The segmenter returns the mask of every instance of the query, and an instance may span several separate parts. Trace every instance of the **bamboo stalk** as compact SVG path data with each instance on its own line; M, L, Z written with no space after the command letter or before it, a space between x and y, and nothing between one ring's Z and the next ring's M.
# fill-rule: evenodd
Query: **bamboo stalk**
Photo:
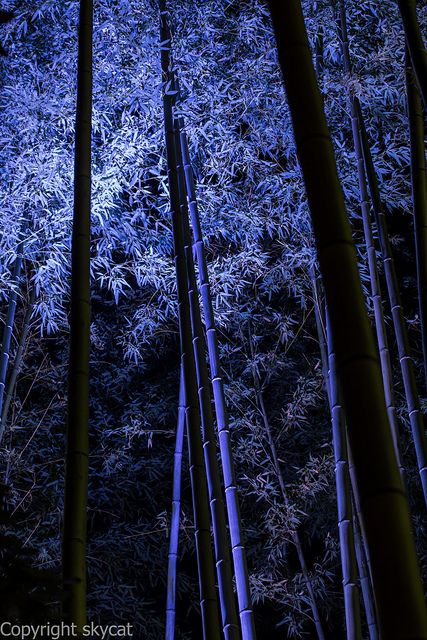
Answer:
M371 222L366 176L360 136L360 128L357 105L357 99L348 88L348 100L350 108L352 133L356 157L359 192L359 201L361 209L371 288L371 295L374 312L374 320L380 359L381 369L387 410L395 452L403 482L404 482L404 473L400 453L399 430L395 405L391 361L388 345L377 260ZM344 70L349 78L352 74L352 67L349 50L345 0L338 0L339 9L338 22L344 66Z
M27 345L27 340L30 328L31 316L34 308L35 294L35 287L32 287L25 315L21 334L18 346L9 380L7 387L3 408L1 415L0 432L3 433L6 426L11 401L18 377L21 370L25 349Z
M404 315L391 245L389 240L385 212L379 190L375 169L373 163L368 139L361 110L360 104L356 102L357 115L360 128L360 136L365 167L377 227L387 289L397 346L402 375L405 394L419 472L424 495L424 499L427 505L427 444L424 432L424 423L419 400L413 360L412 360Z
M411 155L411 172L416 261L419 307L424 365L425 382L427 390L427 184L424 137L424 117L421 98L415 81L407 47L406 50L406 85Z
M359 590L357 584L357 565L355 551L350 483L344 413L340 396L339 384L337 380L335 354L333 346L329 316L326 310L326 329L329 369L328 374L329 382L333 440L338 512L338 523L343 581L344 602L347 636L347 640L361 640L361 628L359 598Z
M232 546L232 552L243 640L255 640L256 635L253 615L245 548L243 540L238 493L233 460L230 431L226 406L223 380L219 354L219 348L207 267L197 203L193 172L190 159L186 132L181 130L181 139L184 169L189 202L189 208L194 240L193 244L198 266L200 287L207 338L211 378L217 422L224 486L225 486L227 514Z
M197 383L192 341L187 278L182 221L180 215L180 203L173 117L173 95L171 91L170 56L170 35L167 24L165 0L160 0L160 32L162 79L164 84L163 95L164 122L167 158L169 190L170 194L174 245L174 257L178 296L178 313L180 332L181 363L183 368L186 403L186 418L189 454L189 465L194 515L196 550L199 575L200 602L202 618L203 640L219 640L220 634L214 574L214 564L211 545L209 508L200 424L200 418L197 393Z
M174 640L175 636L176 600L177 568L181 504L181 489L182 467L183 447L185 424L186 409L185 398L185 390L183 372L181 367L180 376L179 397L178 416L176 434L176 440L174 456L173 481L172 506L168 561L166 616L166 629L165 640Z
M372 599L370 579L368 572L366 556L358 525L358 519L354 513L353 520L353 525L355 545L355 549L361 588L369 636L369 640L379 640L375 616L375 611Z
M77 99L74 176L74 215L73 220L69 367L68 386L68 410L65 491L62 556L64 598L63 614L65 622L77 624L78 633L86 623L86 516L88 477L89 364L90 338L90 223L91 201L91 126L92 104L92 49L93 9L92 0L80 0L77 86Z
M189 292L190 313L198 389L204 452L207 475L208 490L214 539L217 574L224 636L226 640L239 640L240 634L233 588L232 569L226 525L226 519L216 452L217 446L215 434L205 345L192 250L191 234L188 217L187 195L182 160L180 140L180 131L182 123L175 119L178 182L180 191L181 211L184 239L184 249L186 258Z
M425 109L427 109L427 53L424 44L423 39L418 21L416 7L416 0L397 0L404 28L406 43L409 50L412 65L423 100Z
M0 358L0 415L2 414L3 404L5 396L5 391L7 371L9 362L12 336L18 297L17 289L22 269L24 241L24 236L28 223L24 221L21 226L20 233L20 240L17 247L17 252L12 271L12 279L13 287L9 295L9 298L1 349ZM1 419L0 426L0 443L4 434L4 423Z
M322 99L317 82L300 2L296 0L270 0L269 4L278 47L279 62L283 73L300 165L305 182L319 261L330 316L332 337L336 356L337 377L343 394L350 445L354 460L363 523L371 562L374 592L377 605L380 631L386 639L427 638L427 616L405 492L400 477L389 427L379 360L363 297L355 250L335 162L333 148L325 118Z

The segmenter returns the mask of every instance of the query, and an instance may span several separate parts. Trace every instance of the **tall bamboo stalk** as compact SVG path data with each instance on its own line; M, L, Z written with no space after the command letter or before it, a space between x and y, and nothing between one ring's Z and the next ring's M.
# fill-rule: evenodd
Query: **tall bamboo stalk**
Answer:
M180 373L179 400L174 458L173 477L172 508L168 558L167 596L166 609L166 629L165 640L174 640L175 636L176 600L177 568L179 535L181 502L181 489L182 467L183 447L186 411L184 378L181 366Z
M414 226L416 263L419 305L419 310L421 329L425 379L427 388L427 184L424 137L424 115L420 95L415 81L409 54L406 47L406 85L411 155L411 172Z
M296 0L269 0L270 7L293 125L297 151L306 187L322 277L324 283L336 358L337 377L343 394L350 445L354 460L364 529L372 567L373 582L380 630L385 638L427 638L427 616L406 497L398 469L388 422L379 360L363 297L355 250L337 172L333 148L325 118L322 99L317 82L300 2Z
M197 393L197 383L192 340L186 265L184 247L183 227L180 212L180 202L173 116L173 106L174 94L171 90L170 53L170 35L167 23L165 0L160 0L160 32L162 77L164 85L163 94L164 123L166 147L174 245L174 253L178 298L178 313L180 332L181 361L184 374L184 381L186 404L186 418L189 454L189 465L193 504L197 561L199 574L200 604L201 608L203 635L204 640L219 640L220 633L210 532L210 517L200 424L200 418Z
M352 133L356 157L359 192L359 201L361 210L369 270L375 327L379 350L381 367L386 404L392 437L396 455L403 480L404 474L400 455L399 430L395 405L391 362L387 338L376 252L372 229L366 177L360 135L360 128L357 105L357 99L349 88L348 93L348 100L350 108ZM339 0L338 4L339 8L338 20L344 66L345 73L350 77L352 73L352 66L350 57L345 4L345 0Z
M66 622L76 624L79 633L86 622L86 519L88 472L89 369L90 333L90 224L91 202L91 126L92 104L92 51L93 9L92 0L80 0L78 56L74 180L74 215L73 220L70 330L70 344L68 386L68 414L63 538L62 549L63 587L66 596L63 603L63 614Z
M360 129L360 136L365 167L377 227L387 289L400 363L407 406L419 472L425 500L427 505L427 442L425 437L423 417L420 406L413 360L411 356L406 324L402 306L392 250L388 235L386 216L379 190L376 173L372 159L368 138L363 119L360 104L356 102L357 115Z
M359 590L357 584L357 566L354 537L350 482L344 412L341 402L339 386L336 373L336 359L332 339L329 315L326 310L326 329L329 369L328 374L329 382L333 440L338 512L338 526L343 579L344 605L345 609L347 640L361 640L361 627L359 601Z
M370 640L378 640L378 634L376 624L375 614L372 602L370 586L370 578L367 571L365 552L358 528L358 520L360 516L360 512L356 507L356 514L352 506L353 518L353 525L354 543L359 576ZM313 270L311 276L315 316L322 364L322 371L325 383L330 411L332 416L332 397L329 366L328 350L325 338L326 334L326 322L322 312L322 298L320 290L320 283ZM348 477L353 485L351 466L350 460L347 460ZM347 459L349 452L348 447L346 443Z
M226 524L226 519L217 458L217 445L215 436L209 376L206 359L206 349L201 318L198 292L192 250L191 234L188 216L187 194L182 159L180 139L180 132L183 122L175 119L178 182L179 186L184 239L184 248L186 259L189 293L190 314L198 390L204 453L212 524L215 547L215 553L220 603L224 636L225 640L239 640L240 636L239 626L233 589L233 581L231 561Z
M227 513L232 547L232 552L243 640L255 640L256 635L253 615L245 550L241 523L239 501L234 466L228 418L226 407L223 378L219 355L219 348L214 314L202 234L198 210L194 180L186 133L182 129L181 138L183 160L187 190L189 201L189 208L194 240L193 244L198 266L200 287L206 331L209 357L211 378L217 422L223 478L225 488Z
M0 432L3 433L6 426L10 405L17 380L22 367L25 349L27 345L27 340L30 328L31 316L34 308L35 294L35 287L32 287L24 319L21 335L19 341L17 350L7 386L1 417Z
M369 636L369 640L379 640L375 616L375 611L373 603L369 576L363 543L359 529L358 520L355 513L353 519L353 524L355 547L360 583Z
M417 16L416 4L416 0L397 0L404 28L406 43L409 50L412 65L423 100L425 109L427 109L427 53L424 44Z
M287 491L277 452L276 446L264 401L264 397L260 380L256 368L252 365L252 372L258 408L263 422L265 431L271 454L274 472L278 482L284 505L289 507L289 500ZM317 636L319 640L324 640L325 636L313 586L309 573L301 540L298 531L291 531L291 538L296 550L302 574L307 590L315 628ZM252 362L255 356L253 346L253 341L249 322L249 342Z
M17 289L22 269L24 241L24 235L27 228L27 224L25 220L21 225L20 234L20 240L17 247L17 252L14 263L12 273L12 288L9 297L0 356L0 416L2 412L5 395L6 379L9 360L12 336L16 310L18 293ZM4 424L2 420L0 423L0 443L4 434Z

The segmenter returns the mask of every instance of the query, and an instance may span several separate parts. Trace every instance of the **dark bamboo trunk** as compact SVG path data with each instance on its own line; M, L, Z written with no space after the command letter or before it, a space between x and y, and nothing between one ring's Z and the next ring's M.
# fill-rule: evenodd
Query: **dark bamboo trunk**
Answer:
M174 92L171 92L170 45L170 34L168 29L165 2L160 0L160 32L162 79L164 84L163 93L164 122L171 208L174 245L174 253L178 298L178 313L180 336L181 365L184 373L184 380L190 475L195 527L195 536L199 581L203 636L204 640L220 640L220 628L215 585L214 564L211 544L209 507L200 424L200 418L197 391L197 383L192 340L186 265L184 247L183 227L180 212L180 202L173 116Z
M406 48L406 85L410 139L412 192L414 223L416 264L419 304L419 310L422 340L425 382L427 391L427 183L424 138L425 134L423 109L421 100L414 76L408 51Z
M416 0L397 0L402 19L405 35L406 43L409 50L412 65L422 97L425 109L427 109L427 53L424 44L423 39L418 21L416 7Z
M373 585L378 612L379 627L384 638L405 639L412 638L427 639L427 617L420 575L410 521L408 505L398 468L388 421L379 360L363 297L355 251L341 187L338 178L333 149L324 113L321 95L318 87L301 7L299 0L269 0L270 7L293 125L297 151L306 187L319 260L331 322L331 330L336 356L337 377L343 394L350 445L354 460L363 524L372 567Z
M92 47L93 13L92 0L80 0L76 127L75 136L74 195L74 208L72 242L72 260L69 365L65 493L62 556L64 598L63 605L63 617L66 622L76 624L79 631L86 622L86 520L88 473L89 366L90 338L90 224L91 202L91 125L92 103Z

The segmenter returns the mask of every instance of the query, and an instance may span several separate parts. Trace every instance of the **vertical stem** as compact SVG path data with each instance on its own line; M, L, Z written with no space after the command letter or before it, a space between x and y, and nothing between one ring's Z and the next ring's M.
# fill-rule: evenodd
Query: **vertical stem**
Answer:
M15 316L17 303L17 288L21 273L23 257L24 237L28 222L24 221L21 226L20 235L21 237L17 249L17 254L14 263L12 274L12 284L14 288L10 292L6 317L0 356L0 416L2 413L5 392L6 378L10 354L10 350ZM2 419L0 423L0 443L4 434L4 423Z
M416 84L407 48L406 49L406 82L411 158L411 172L415 244L416 265L419 301L419 309L422 339L425 382L427 390L427 185L424 134L424 117L421 99Z
M347 640L361 640L361 629L359 599L359 591L357 585L357 566L355 552L350 484L344 414L340 396L339 385L336 374L336 365L329 318L326 310L327 343L329 366L330 396L335 467L338 513L338 524L343 580L344 599L347 635Z
M395 404L391 364L386 331L376 253L372 230L366 178L360 135L360 127L356 99L349 89L348 98L351 115L351 125L356 157L360 204L362 216L370 279L376 333L379 350L386 405L395 452L402 478L404 481L404 474L400 455L399 432ZM349 50L345 4L344 0L339 0L339 29L341 41L345 73L351 76L352 68Z
M378 634L375 616L375 611L372 599L370 584L370 580L367 567L367 560L365 555L365 551L361 537L358 524L358 519L355 514L353 518L354 532L355 548L361 588L369 636L369 640L378 640Z
M425 49L421 32L417 17L416 4L416 0L397 0L402 19L407 47L408 47L412 64L420 91L422 95L424 106L427 110L427 53Z
M3 433L6 426L11 401L19 373L20 373L30 327L31 316L34 308L35 294L35 287L32 287L24 319L21 335L18 346L8 384L5 397L3 408L1 415L0 431Z
M179 185L184 238L184 247L186 258L189 292L190 313L198 389L204 452L215 549L216 564L223 628L225 640L239 640L240 636L233 586L231 562L226 525L226 519L216 452L217 446L214 428L209 376L206 359L206 349L200 312L199 295L196 279L192 249L191 234L188 216L187 196L180 140L180 130L183 123L175 119L178 183Z
M425 438L423 417L420 406L413 360L411 356L407 331L400 294L391 245L389 240L386 217L378 186L377 179L360 105L357 100L355 103L360 130L360 136L365 167L379 238L388 295L397 345L407 405L419 472L424 495L424 499L427 505L427 443Z
M166 631L165 640L174 640L175 634L176 600L177 566L179 534L181 503L181 488L183 445L185 425L186 406L185 401L185 390L183 372L181 366L180 373L179 400L174 458L173 477L172 508L168 560L167 594L166 611Z
M195 527L196 550L199 576L200 600L203 634L204 640L219 640L220 636L214 573L214 564L211 545L209 506L203 452L198 401L196 372L192 341L187 274L184 247L183 227L180 212L180 202L173 116L173 96L171 92L170 53L170 35L167 23L165 0L160 0L160 32L162 79L164 84L163 95L164 121L165 134L174 244L174 253L178 298L178 315L180 331L180 339L181 361L183 370L186 402L186 418L189 454L189 464Z
M91 201L91 125L92 103L92 49L93 9L92 0L80 0L78 56L77 101L75 144L74 186L74 210L72 240L72 258L69 371L68 384L68 412L65 491L62 556L64 593L63 612L66 623L76 623L79 633L86 622L86 519L88 476L89 366L90 338L90 223Z
M194 248L196 256L199 274L199 279L207 337L211 377L217 421L224 484L226 493L226 505L231 539L234 568L243 640L255 640L256 636L252 607L246 558L246 552L244 546L237 486L236 482L228 418L225 399L224 386L219 355L219 348L207 267L197 203L195 186L186 133L182 130L181 137L183 160L189 203L189 208L194 240Z
M408 503L398 468L388 421L379 359L364 301L353 240L338 176L333 147L324 112L323 103L316 77L300 0L268 0L291 117L298 156L306 188L317 251L330 317L338 380L343 394L349 440L354 460L363 524L372 567L373 584L378 613L380 631L384 637L399 640L411 637L427 638L427 614L411 525Z

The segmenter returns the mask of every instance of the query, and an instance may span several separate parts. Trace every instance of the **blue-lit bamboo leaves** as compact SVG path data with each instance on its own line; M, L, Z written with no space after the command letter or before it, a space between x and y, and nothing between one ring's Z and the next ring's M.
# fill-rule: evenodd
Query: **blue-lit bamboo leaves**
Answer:
M399 473L387 416L380 364L364 302L353 241L338 177L332 145L323 109L323 104L316 77L300 2L296 0L269 0L270 8L293 126L298 156L306 188L317 249L318 258L326 295L336 360L337 377L343 394L350 446L354 460L364 531L371 561L373 582L380 631L385 637L402 638L414 637L427 638L427 616L406 497Z
M264 400L264 396L260 379L257 371L256 366L252 366L252 372L258 408L263 422L265 436L266 436L271 454L272 464L279 486L285 508L289 506L289 500L276 446ZM315 592L309 572L303 548L298 530L291 530L291 538L296 550L303 578L307 589L311 611L312 611L313 621L316 631L316 635L319 640L324 640L325 636L316 599ZM254 362L255 357L253 341L250 323L248 323L249 341L252 362Z
M92 53L93 7L92 0L80 0L77 81L77 101L75 141L74 188L74 209L72 239L72 258L69 362L65 494L62 551L63 586L64 590L63 617L66 622L76 624L80 634L86 622L86 514L88 478L89 366L90 336L90 225L91 203L91 127L92 105Z
M180 211L180 202L173 114L173 102L176 94L171 89L172 79L170 67L170 33L168 28L165 1L160 1L160 39L163 88L163 105L168 177L174 244L174 257L178 297L178 310L180 341L181 364L184 377L185 398L189 456L189 465L194 515L196 548L199 576L200 604L201 608L203 635L204 640L220 640L220 631L214 572L214 563L211 544L209 507L200 424L200 416L198 403L196 371L193 351L186 265L184 246L183 228Z

